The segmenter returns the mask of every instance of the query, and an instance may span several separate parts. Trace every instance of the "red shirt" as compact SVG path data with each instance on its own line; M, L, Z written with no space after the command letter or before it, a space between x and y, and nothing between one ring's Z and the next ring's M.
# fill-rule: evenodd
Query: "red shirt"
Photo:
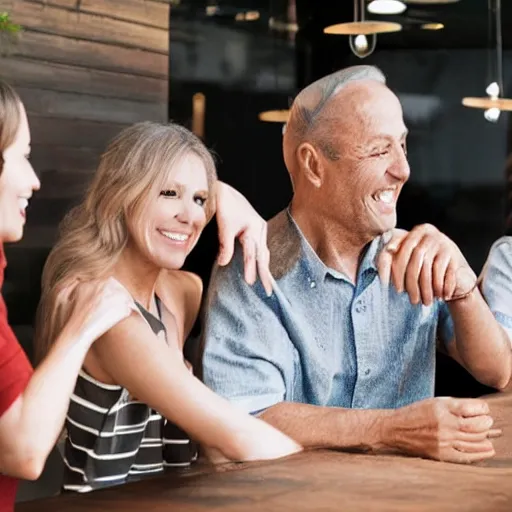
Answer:
M5 413L20 395L27 385L32 374L32 367L25 353L19 344L12 330L8 324L6 304L0 294L0 417ZM0 512L13 512L18 480L0 474ZM4 279L4 271L6 264L3 248L0 244L0 288Z

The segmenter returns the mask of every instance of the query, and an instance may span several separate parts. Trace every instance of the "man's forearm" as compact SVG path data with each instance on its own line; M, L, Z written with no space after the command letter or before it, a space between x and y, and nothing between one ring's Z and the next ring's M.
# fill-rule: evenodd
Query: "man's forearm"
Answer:
M497 322L478 289L463 299L449 303L450 312L454 323L457 354L463 364L480 382L498 389L504 389L510 381L512 374L512 353L509 340L507 335Z
M393 449L387 437L388 425L393 415L393 411L387 410L363 410L326 407L290 402L283 402L273 406L261 413L260 417L293 439L306 449L311 448L340 448L351 449L369 452L387 452Z
M475 399L462 399L437 397L420 401L394 410L359 410L325 407L286 402L275 405L261 414L261 418L279 429L307 449L318 448L333 448L362 451L372 453L384 453L405 454L461 463L468 463L492 457L495 453L491 438L492 418L489 414L489 407L484 401Z

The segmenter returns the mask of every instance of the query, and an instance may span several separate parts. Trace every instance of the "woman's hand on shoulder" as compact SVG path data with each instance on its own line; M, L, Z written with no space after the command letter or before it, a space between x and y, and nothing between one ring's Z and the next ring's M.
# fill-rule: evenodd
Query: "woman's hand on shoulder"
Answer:
M57 302L57 308L70 307L70 312L68 320L63 329L63 333L71 337L75 337L88 345L91 344L114 326L129 316L134 309L134 302L126 289L116 280L111 278L86 281L76 281L69 283L60 291Z
M225 183L218 182L217 191L217 220L219 232L220 253L218 259L219 265L227 265L233 257L235 239L238 238L242 246L244 255L244 275L247 283L252 284L256 281L257 273L268 295L272 294L272 281L269 266L269 252L267 244L267 223L255 210L243 195Z

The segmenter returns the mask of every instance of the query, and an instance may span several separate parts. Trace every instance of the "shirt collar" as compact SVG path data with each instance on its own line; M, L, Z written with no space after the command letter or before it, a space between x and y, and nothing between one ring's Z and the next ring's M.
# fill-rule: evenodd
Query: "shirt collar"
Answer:
M327 274L337 279L348 281L347 277L342 273L327 266L318 256L309 243L292 216L289 208L287 208L287 214L289 219L301 242L302 252L301 262L310 278L310 282L323 282ZM377 257L383 245L383 236L378 236L369 243L359 266L358 273L358 277L368 272L377 273Z
M377 259L384 245L384 240L383 236L378 236L368 245L365 253L359 267L359 273L363 273L369 270L377 271Z

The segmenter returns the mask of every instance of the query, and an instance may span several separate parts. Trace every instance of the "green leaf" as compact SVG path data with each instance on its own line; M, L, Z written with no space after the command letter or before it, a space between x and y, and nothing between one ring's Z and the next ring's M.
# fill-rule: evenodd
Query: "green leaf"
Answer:
M15 34L21 31L21 25L16 24L12 22L8 13L6 12L0 12L0 31L6 32L11 34Z

